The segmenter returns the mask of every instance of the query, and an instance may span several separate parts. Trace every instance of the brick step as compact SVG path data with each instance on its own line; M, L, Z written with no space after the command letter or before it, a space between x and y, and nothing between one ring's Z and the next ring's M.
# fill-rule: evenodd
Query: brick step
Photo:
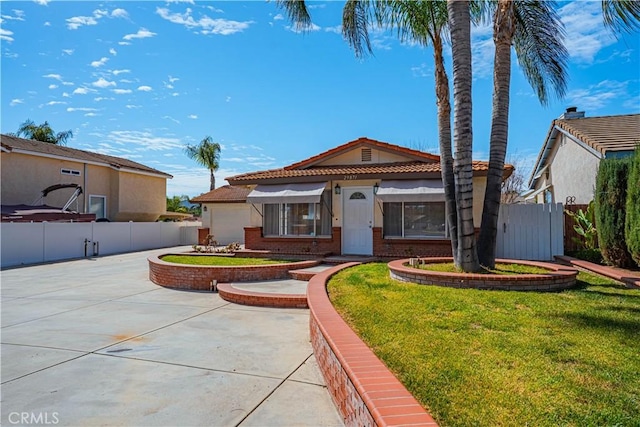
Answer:
M321 264L316 266L308 268L295 270L291 270L288 272L290 277L296 280L309 281L312 277L321 272L332 267L331 265Z

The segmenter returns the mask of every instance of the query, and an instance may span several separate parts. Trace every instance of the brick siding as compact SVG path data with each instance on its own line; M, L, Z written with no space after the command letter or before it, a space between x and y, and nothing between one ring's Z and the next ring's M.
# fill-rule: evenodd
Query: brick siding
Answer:
M264 237L262 234L262 227L245 227L245 248L253 250L266 250L275 254L279 253L304 254L341 254L341 227L336 227L332 228L332 237L313 237L309 236L301 237Z

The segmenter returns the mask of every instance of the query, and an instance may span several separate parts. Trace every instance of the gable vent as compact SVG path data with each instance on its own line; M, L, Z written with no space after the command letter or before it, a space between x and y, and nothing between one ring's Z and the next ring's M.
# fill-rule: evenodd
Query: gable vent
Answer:
M372 158L372 152L371 148L362 148L361 153L361 161L364 162L371 162Z

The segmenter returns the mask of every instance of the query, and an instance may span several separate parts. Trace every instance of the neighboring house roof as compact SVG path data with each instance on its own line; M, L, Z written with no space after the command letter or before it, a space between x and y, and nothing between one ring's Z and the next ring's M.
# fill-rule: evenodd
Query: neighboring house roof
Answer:
M86 163L96 164L106 166L118 170L126 170L129 172L136 172L157 175L168 178L172 178L172 175L163 172L134 161L128 159L96 153L53 144L39 141L20 138L14 136L2 134L0 137L0 143L3 151L10 152L18 152L45 157L66 159Z
M576 142L584 144L597 158L604 158L615 152L627 152L631 153L640 142L640 114L592 117L564 118L554 120L550 127L542 149L539 154L528 183L531 190L535 187L543 169L547 167L550 153L552 152L559 134L564 134Z
M282 168L241 174L226 179L232 184L251 184L268 181L272 183L290 182L292 178L296 181L317 181L321 179L341 179L345 176L358 176L358 179L378 178L382 176L400 178L412 178L430 176L438 179L441 175L440 156L365 138L360 138L297 163ZM355 149L362 146L367 146L394 153L407 157L412 160L401 162L346 165L335 165L315 166L344 152ZM488 162L478 161L473 161L472 167L475 175L484 175L488 170ZM514 170L513 165L505 165L505 177L509 176Z
M251 189L245 186L237 186L225 185L191 199L190 201L194 203L226 203L245 202L248 194L251 192Z

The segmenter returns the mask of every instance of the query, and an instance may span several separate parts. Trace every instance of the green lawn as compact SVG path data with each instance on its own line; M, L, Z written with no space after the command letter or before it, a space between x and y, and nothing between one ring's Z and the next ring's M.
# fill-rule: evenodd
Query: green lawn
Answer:
M289 260L282 260L262 258L256 258L221 256L209 256L203 255L199 256L181 255L168 255L161 258L165 262L184 264L197 265L224 266L235 266L258 265L276 264L283 263L294 262Z
M640 290L632 290L595 275L579 273L577 289L556 293L485 291L416 285L392 281L385 263L362 265L342 271L331 279L328 288L331 299L338 310L360 336L437 420L443 426L640 426Z
M479 273L482 274L498 274L503 275L526 274L540 274L549 273L549 270L540 267L517 264L513 264L497 263L494 269L483 268ZM422 264L418 267L422 269L441 272L447 272L452 273L459 272L451 261L450 263L434 263Z

